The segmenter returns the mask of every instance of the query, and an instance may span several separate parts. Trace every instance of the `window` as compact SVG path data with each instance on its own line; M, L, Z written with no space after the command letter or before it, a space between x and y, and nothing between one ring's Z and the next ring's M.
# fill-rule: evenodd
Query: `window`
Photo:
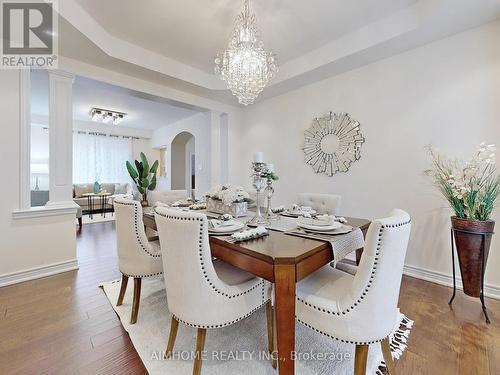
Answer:
M49 198L49 125L48 121L49 107L49 79L47 71L43 70L36 70L31 73L31 126L30 177L30 195L32 207L43 206L48 202Z
M96 133L89 133L82 131L75 130L73 134L73 183L92 183L97 181L100 183L117 183L128 182L130 178L126 169L125 162L132 159L132 138L119 136Z

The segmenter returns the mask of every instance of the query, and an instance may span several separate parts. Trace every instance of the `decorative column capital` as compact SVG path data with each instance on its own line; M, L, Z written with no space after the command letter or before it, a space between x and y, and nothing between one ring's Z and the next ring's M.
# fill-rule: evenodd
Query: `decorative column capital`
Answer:
M71 80L71 82L74 82L75 76L74 74L58 69L50 69L48 70L47 70L49 74L49 77L65 79Z

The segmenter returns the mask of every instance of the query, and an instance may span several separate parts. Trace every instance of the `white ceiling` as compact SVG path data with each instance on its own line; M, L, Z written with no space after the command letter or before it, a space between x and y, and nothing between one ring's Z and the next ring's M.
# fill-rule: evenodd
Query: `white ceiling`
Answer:
M500 0L294 0L251 0L251 6L256 14L266 48L277 52L281 69L260 96L259 100L284 93L302 86L408 50L496 19L500 16ZM237 105L236 99L231 96L222 81L213 74L213 56L226 46L235 17L241 10L242 0L150 0L146 1L126 0L64 0L59 3L59 10L64 20L60 24L60 53L64 56L172 87L214 100Z
M235 16L242 11L243 0L150 0L146 2L131 0L76 0L79 5L113 36L208 72L212 74L214 55L225 47L229 39ZM256 14L258 26L262 32L265 46L277 53L280 62L284 63L319 47L346 34L406 7L418 0L379 0L375 1L357 0L310 0L304 1L276 0L250 0L251 10Z
M123 127L141 129L154 130L199 113L200 109L183 105L179 103L167 102L158 98L145 97L140 93L120 87L77 76L73 88L73 120L78 121L91 121L90 112L91 108L95 107L128 113L126 119L117 126L110 124L109 127ZM31 76L32 96L32 112L36 117L41 118L48 116L48 75L46 71L34 71Z

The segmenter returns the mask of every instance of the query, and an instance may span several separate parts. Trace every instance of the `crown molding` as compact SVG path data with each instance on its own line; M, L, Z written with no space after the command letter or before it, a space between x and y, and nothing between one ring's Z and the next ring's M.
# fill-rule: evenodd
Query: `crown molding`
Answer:
M110 34L89 14L78 4L73 0L63 0L59 6L59 13L69 22L107 54L112 57L164 74L174 77L193 84L199 86L212 90L221 90L226 89L224 83L213 74L210 74L201 70L128 42L118 38Z

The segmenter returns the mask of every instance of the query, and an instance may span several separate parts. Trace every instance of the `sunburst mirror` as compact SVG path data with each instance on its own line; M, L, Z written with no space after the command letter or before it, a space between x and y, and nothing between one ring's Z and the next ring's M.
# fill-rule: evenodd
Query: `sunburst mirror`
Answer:
M317 173L323 173L329 176L333 176L336 172L347 172L353 162L360 159L360 148L365 140L360 131L360 125L358 121L351 119L347 113L335 113L331 112L323 116L315 118L310 128L305 131L305 140L303 148L306 163L312 166L313 170Z

